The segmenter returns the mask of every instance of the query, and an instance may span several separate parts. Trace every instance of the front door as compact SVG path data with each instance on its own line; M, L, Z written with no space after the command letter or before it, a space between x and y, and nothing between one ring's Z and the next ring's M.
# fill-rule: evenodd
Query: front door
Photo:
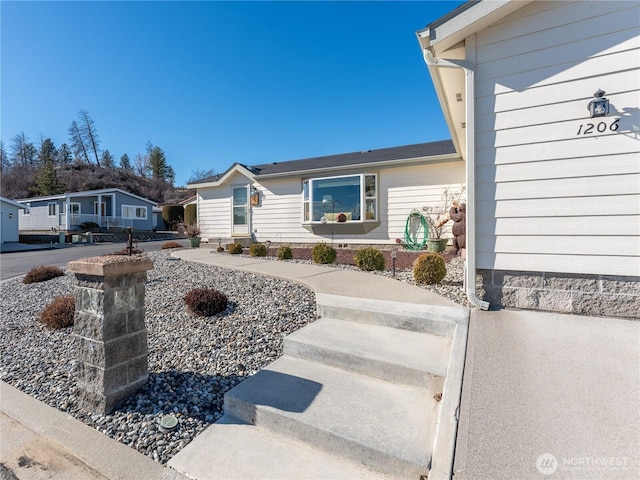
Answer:
M232 235L237 236L249 236L250 221L249 220L249 203L248 186L242 186L238 187L233 187L232 212Z

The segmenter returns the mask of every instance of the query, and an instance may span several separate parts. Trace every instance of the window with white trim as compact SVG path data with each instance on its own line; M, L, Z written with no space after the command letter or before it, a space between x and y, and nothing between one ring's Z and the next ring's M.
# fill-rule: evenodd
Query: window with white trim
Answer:
M147 207L143 207L130 205L122 205L121 208L122 217L128 219L147 219Z
M57 208L57 203L48 203L48 215L49 217L56 216Z
M302 196L303 206L303 223L358 222L378 221L377 174L356 174L351 175L317 178L303 180Z
M73 215L79 215L81 212L81 204L77 202L70 202L69 205L69 213Z

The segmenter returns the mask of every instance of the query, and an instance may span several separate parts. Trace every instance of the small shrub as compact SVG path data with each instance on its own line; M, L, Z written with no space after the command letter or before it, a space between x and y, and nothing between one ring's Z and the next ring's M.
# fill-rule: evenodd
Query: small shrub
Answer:
M265 257L267 254L267 249L265 245L260 243L255 243L250 246L250 250L249 252L251 257Z
M165 249L170 249L183 248L183 245L175 241L168 241L164 243L161 248L164 250Z
M220 246L219 245L216 249L217 252L220 253L224 252L224 247Z
M379 270L378 271L385 269L385 259L383 254L375 248L371 247L364 247L366 248L359 249L354 257L355 264L362 270L369 271Z
M41 311L39 319L48 329L59 329L68 327L74 325L75 305L75 300L74 296L64 296L56 298L56 299Z
M421 254L414 262L413 267L414 280L419 284L432 284L439 283L443 280L447 273L445 263L443 259L439 254L432 253Z
M285 260L292 259L293 255L292 251L290 247L286 245L283 245L277 248L277 258L280 260Z
M314 245L312 253L312 258L315 263L322 264L331 264L335 262L337 255L336 250L332 247L325 243L321 242Z
M241 254L243 251L243 246L239 243L230 243L232 244L227 244L227 252L231 254Z
M85 232L89 231L94 232L94 233L99 231L100 230L100 226L96 223L91 221L86 221L88 222L85 222L80 225L80 229Z
M64 272L60 268L56 266L49 265L47 266L40 266L34 267L27 273L23 279L23 283L28 284L46 281L60 276L64 276Z
M228 302L227 296L218 290L206 288L198 288L188 292L184 299L188 312L198 316L212 316L225 310L227 306Z

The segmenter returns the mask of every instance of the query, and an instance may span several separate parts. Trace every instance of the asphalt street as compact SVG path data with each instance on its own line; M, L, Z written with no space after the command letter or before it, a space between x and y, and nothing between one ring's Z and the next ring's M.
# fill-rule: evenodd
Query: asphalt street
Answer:
M0 280L4 280L27 273L31 268L41 265L54 265L66 268L67 263L73 260L106 254L120 250L125 247L125 243L105 243L103 244L81 244L50 249L46 250L5 252L0 255ZM160 250L162 245L168 240L161 240L137 243L137 248L147 252ZM177 240L188 247L188 240Z

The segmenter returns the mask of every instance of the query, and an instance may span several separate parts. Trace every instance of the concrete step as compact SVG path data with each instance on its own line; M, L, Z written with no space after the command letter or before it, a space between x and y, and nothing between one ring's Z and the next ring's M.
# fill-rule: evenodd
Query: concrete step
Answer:
M318 293L316 297L319 316L337 319L384 326L418 332L451 337L457 324L468 322L469 309L459 306L411 304L382 300L347 297L336 295Z
M428 472L438 410L432 391L414 386L395 384L325 365L285 355L232 390L225 395L225 413L242 421L306 443L322 451L381 473L401 478L418 478Z
M441 392L449 360L451 345L451 338L425 333L420 333L388 327L327 318L322 318L284 338L284 354L317 362L396 383L413 385Z
M339 459L305 444L274 433L266 429L246 424L235 418L225 415L214 425L196 437L192 442L169 461L169 466L188 477L200 480L261 480L265 479L320 480L349 479L354 480L388 480L392 478Z

